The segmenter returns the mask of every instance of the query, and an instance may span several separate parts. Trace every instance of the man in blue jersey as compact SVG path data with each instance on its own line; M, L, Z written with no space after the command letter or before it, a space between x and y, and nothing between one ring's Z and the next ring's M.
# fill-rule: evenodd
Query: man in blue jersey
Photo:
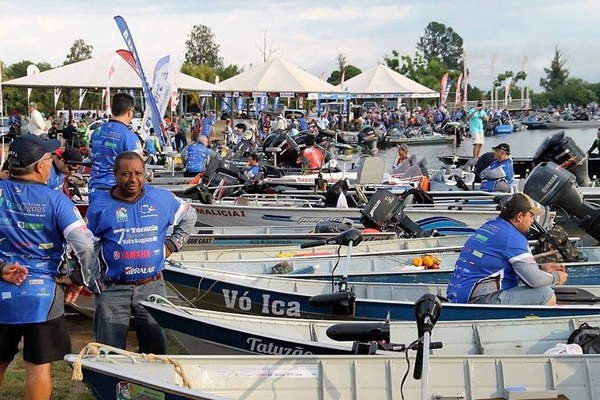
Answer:
M127 127L131 122L135 112L134 101L133 97L126 93L116 93L112 99L111 108L114 116L94 131L91 135L91 153L92 169L89 184L90 193L89 198L90 204L95 198L98 191L108 191L115 183L115 179L113 173L113 168L115 157L122 152L127 151L133 151L142 155L143 151L139 140L136 134Z
M51 153L58 149L61 144L56 140L45 141L35 134L28 134L16 138L10 145L8 155L8 167L11 179L0 181L0 303L0 386L6 370L19 350L19 344L23 338L23 355L26 376L24 399L49 399L51 394L51 363L63 359L64 355L71 352L71 345L64 315L64 301L70 302L76 299L83 285L89 283L93 274L91 270L93 255L93 237L74 205L66 196L46 186L52 159ZM64 266L67 256L67 242L70 243L73 271L69 274Z
M183 246L196 223L197 215L193 207L177 198L169 191L151 186L144 186L144 162L140 155L134 152L123 152L115 158L114 171L116 184L110 191L101 191L86 212L89 227L100 242L100 252L99 259L101 275L91 289L96 295L94 322L95 335L98 342L125 349L130 317L134 316L140 352L162 354L166 353L166 338L162 329L145 309L138 303L152 294L166 296L166 290L161 271L166 257ZM172 233L168 236L168 230L172 227Z
M185 164L184 177L193 177L200 173L204 172L210 156L216 156L216 152L208 148L208 138L204 135L199 135L198 141L191 144L182 150L181 156Z
M64 191L66 195L68 193L68 189L65 184L65 178L74 173L78 170L79 166L83 161L83 158L80 151L74 147L58 148L53 154L52 166L50 169L50 173L47 184L51 189L58 191Z
M503 192L510 193L514 178L514 172L512 160L510 156L511 149L507 143L502 143L492 148L494 151L494 161L480 173L481 183L480 187L482 191L493 192Z
M526 305L556 305L556 299L552 286L564 284L567 279L564 264L555 263L537 264L529 248L526 236L533 221L534 216L543 214L544 210L536 205L529 196L522 193L514 193L504 205L498 217L485 223L466 241L456 263L453 275L448 285L447 296L450 301L456 303L503 304ZM518 283L523 280L524 286Z

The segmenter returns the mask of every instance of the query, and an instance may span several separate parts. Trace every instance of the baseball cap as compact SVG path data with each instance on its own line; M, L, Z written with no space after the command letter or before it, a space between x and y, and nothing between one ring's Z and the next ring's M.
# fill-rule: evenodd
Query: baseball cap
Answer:
M245 130L243 134L243 139L248 140L252 139L253 138L253 134L252 131L248 130Z
M535 215L542 215L546 211L535 202L527 195L523 193L515 193L505 202L503 206L503 210L517 212L524 212L528 211Z
M60 147L60 143L57 139L49 140L44 140L34 134L25 134L13 140L9 146L8 157L11 166L20 167L25 167L35 163L41 160L45 153L53 153Z
M510 147L510 145L506 143L501 143L494 147L491 148L494 150L502 150L506 152L506 153L510 153L511 152Z
M57 155L62 158L69 164L73 165L77 165L83 162L83 157L78 149L71 147L64 148L60 148L53 153Z
M483 103L480 99L477 103L478 108L479 106L483 106Z

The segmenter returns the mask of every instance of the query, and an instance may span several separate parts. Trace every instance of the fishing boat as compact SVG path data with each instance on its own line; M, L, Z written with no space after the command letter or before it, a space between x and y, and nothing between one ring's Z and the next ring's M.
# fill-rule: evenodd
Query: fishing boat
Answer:
M164 277L187 305L220 311L278 317L309 318L375 319L412 320L414 316L414 300L426 293L445 293L445 285L427 284L402 284L352 283L348 289L342 282L340 291L335 291L336 283L324 281L277 278L267 276L249 275L203 269L184 269L167 266L163 270ZM593 315L600 314L600 305L582 305L542 306L487 305L446 303L442 316L443 320L464 320L522 318L530 316L547 317ZM590 299L594 301L600 287L588 286L584 289L591 291ZM326 295L324 301L319 297L313 298L317 295ZM573 298L577 301L577 293Z
M274 259L235 261L191 261L177 262L170 260L165 264L174 268L189 269L205 269L254 275L266 275L299 279L339 279L345 274L349 282L410 283L447 283L451 278L461 247L444 248L441 252L431 249L424 253L400 252L393 254L385 254L369 253L361 255L354 255L347 263L347 271L338 265L341 261L334 255L317 255L313 257L278 258ZM583 247L578 249L589 261L564 263L569 276L568 285L600 285L600 247ZM429 262L429 268L412 265L416 258L421 265L424 258Z
M444 135L438 133L434 133L430 135L424 135L411 137L391 136L386 136L385 140L388 146L395 146L401 144L406 144L412 146L416 145L439 144L446 144L451 143L455 140L454 136Z
M583 129L596 128L600 127L600 120L572 120L568 121L549 121L543 122L547 129Z
M415 363L414 357L409 356L409 365L404 354L389 356L358 355L346 356L174 356L165 357L130 353L104 346L85 350L91 354L80 359L75 355L67 355L64 359L78 372L82 369L82 379L98 399L154 399L177 400L189 399L210 400L242 399L251 400L279 399L294 400L343 399L418 399L422 392L421 382L410 377L403 383L402 375L408 375ZM596 356L504 356L463 355L459 356L430 356L427 366L431 372L425 390L437 399L463 399L467 400L499 398L547 398L590 399L600 397L600 387L594 378L600 374L600 359ZM101 350L101 356L92 355Z
M183 251L210 249L249 248L253 247L298 246L309 241L318 240L326 240L335 237L338 233L318 233L314 231L314 227L307 226L287 227L240 227L215 227L196 228L182 248ZM394 232L378 232L363 232L363 241L369 242L396 239L398 235Z
M202 355L295 354L299 355L354 354L352 343L335 341L328 336L328 329L340 321L332 320L306 320L233 314L174 305L157 296L151 296L148 301L140 302L162 327L169 330L189 354ZM432 338L443 338L444 347L434 352L438 355L464 355L468 354L511 355L542 354L559 343L567 343L570 334L584 322L592 326L600 326L600 316L585 316L578 318L562 317L472 321L447 321L437 323ZM388 325L391 343L411 343L415 335L415 322L390 321ZM346 326L352 326L356 332L372 327L373 323L349 322ZM376 354L390 353L380 347Z

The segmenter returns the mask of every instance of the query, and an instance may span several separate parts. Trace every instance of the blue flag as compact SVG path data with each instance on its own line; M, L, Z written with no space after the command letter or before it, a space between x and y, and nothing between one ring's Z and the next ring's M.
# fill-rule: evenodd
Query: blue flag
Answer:
M145 98L152 111L152 124L156 132L162 132L164 131L161 117L159 111L144 73L141 62L128 27L124 19L120 16L115 16L114 18L128 48L133 55L136 66L136 71L139 76L140 77Z

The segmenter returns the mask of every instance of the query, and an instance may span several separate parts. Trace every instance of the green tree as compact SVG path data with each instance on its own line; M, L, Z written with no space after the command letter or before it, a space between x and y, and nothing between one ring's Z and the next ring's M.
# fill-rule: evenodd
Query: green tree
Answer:
M92 54L93 46L86 44L82 38L75 40L70 49L63 64L64 65L72 64L73 63L92 58Z
M345 73L344 80L346 81L349 79L362 73L361 69L351 64L344 67ZM338 70L334 70L327 79L327 82L333 85L339 85L341 82L341 72Z
M221 81L222 81L237 75L244 71L240 70L238 66L234 64L230 64L229 66L217 69L217 73Z
M561 85L557 87L547 94L548 101L553 105L560 105L570 103L580 105L585 105L593 101L597 101L598 97L589 83L578 78L569 78Z
M223 66L223 60L219 56L219 52L220 46L216 43L214 34L213 34L211 29L204 25L195 25L192 29L185 43L186 47L185 62L191 64L200 65L204 64L214 68L219 68Z
M401 63L400 56L399 52L396 50L392 50L392 56L384 55L384 60L386 64L387 67L397 72L400 72Z
M552 91L565 83L569 76L569 72L565 65L568 60L568 58L559 48L557 44L555 48L555 53L549 68L543 68L546 74L546 78L540 78L540 86L547 91Z
M421 51L426 60L436 59L445 65L450 69L458 70L462 70L463 60L463 38L450 27L446 27L444 24L436 22L430 22L425 29L425 34L419 40L417 44L417 49Z

